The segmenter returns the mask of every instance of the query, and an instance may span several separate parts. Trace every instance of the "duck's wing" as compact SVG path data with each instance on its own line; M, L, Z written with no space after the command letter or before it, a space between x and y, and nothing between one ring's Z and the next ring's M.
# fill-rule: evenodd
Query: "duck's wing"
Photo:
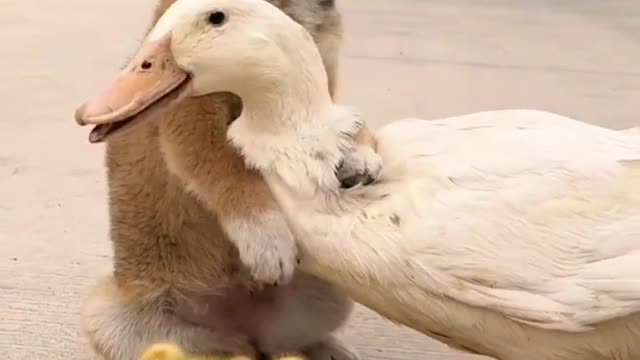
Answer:
M630 133L599 128L556 115L533 111L501 111L490 113L481 113L433 122L416 120L394 123L380 130L378 143L388 171L384 174L390 182L400 181L396 191L412 195L389 205L385 211L393 211L402 233L409 258L404 265L405 272L412 274L403 280L425 289L473 306L495 310L517 321L541 327L569 331L584 331L601 322L640 311L640 137Z

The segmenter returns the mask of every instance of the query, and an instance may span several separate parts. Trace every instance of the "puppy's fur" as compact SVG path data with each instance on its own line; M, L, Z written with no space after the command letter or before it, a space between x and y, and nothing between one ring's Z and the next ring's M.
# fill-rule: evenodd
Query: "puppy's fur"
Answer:
M210 356L229 354L255 356L257 352L273 353L301 352L311 359L353 360L358 358L356 352L331 334L348 319L353 303L329 285L305 274L295 273L287 285L258 290L262 285L253 280L254 276L283 278L284 269L256 264L261 273L242 265L249 258L271 259L296 254L282 254L269 242L288 235L288 228L280 223L281 213L260 176L246 169L241 158L228 146L225 137L227 126L239 113L241 106L238 98L227 93L187 100L165 115L111 139L107 145L106 161L108 172L111 230L114 255L114 272L94 288L83 310L83 328L93 348L107 360L136 360L145 348L158 341L174 342L191 354ZM271 0L306 27L314 37L322 53L331 83L331 92L335 89L342 30L340 17L331 0ZM155 21L174 0L161 0L155 12Z

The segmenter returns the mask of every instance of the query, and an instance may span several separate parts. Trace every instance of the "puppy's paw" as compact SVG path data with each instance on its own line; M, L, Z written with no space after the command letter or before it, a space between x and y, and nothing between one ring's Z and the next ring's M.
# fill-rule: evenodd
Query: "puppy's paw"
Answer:
M279 212L271 211L262 214L235 221L224 227L231 241L237 246L242 263L248 268L253 278L262 284L278 286L289 283L293 276L297 263L297 249L294 238L283 216Z
M382 170L382 158L369 146L356 144L346 152L342 162L337 171L337 176L342 188L350 188L359 184L364 185L370 184L376 180Z

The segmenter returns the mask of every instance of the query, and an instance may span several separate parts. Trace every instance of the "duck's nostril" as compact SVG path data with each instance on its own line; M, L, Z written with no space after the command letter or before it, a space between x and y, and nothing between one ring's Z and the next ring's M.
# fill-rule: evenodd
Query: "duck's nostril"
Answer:
M151 68L152 67L152 63L146 60L142 62L141 67L143 70L147 70Z

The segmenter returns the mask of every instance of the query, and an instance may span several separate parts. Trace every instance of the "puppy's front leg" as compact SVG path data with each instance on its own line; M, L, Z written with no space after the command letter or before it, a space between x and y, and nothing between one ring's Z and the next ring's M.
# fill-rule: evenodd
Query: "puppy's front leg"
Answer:
M176 146L177 141L169 141L162 144L170 171L175 174L185 183L185 187L201 199L205 206L217 215L222 228L231 242L236 245L241 262L246 266L255 280L260 283L274 285L289 283L297 264L297 246L285 219L265 182L259 174L245 168L243 160L235 152L222 138L215 146L209 144L210 151L197 150L207 146ZM204 136L200 143L207 144L208 137L193 130L189 136ZM180 135L167 131L166 137Z
M224 230L233 243L237 246L242 263L248 267L254 279L262 283L274 285L283 285L290 281L294 273L297 262L297 249L295 241L286 221L275 202L271 204L256 204L254 196L263 194L246 194L244 199L229 202L224 208L228 209L238 205L238 201L253 202L256 207L247 210L241 214L226 214L221 210L220 221Z

